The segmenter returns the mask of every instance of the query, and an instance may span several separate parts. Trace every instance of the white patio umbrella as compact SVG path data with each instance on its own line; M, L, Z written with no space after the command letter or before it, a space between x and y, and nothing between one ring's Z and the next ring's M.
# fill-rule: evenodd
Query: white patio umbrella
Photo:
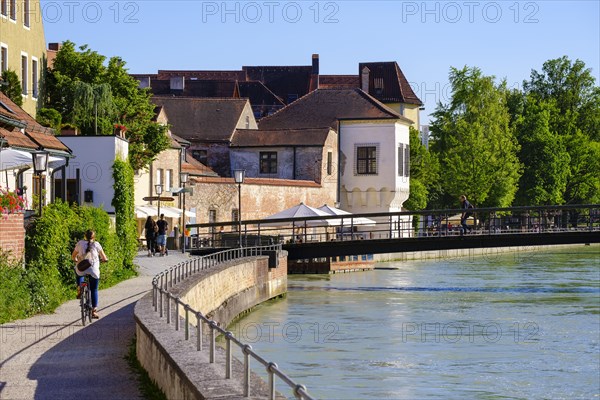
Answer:
M275 227L286 226L290 226L294 224L294 221L282 222L269 222L269 220L278 219L299 219L307 217L312 217L323 216L327 217L332 215L318 209L304 204L303 202L295 206L264 218L260 223L261 226L271 226ZM295 226L299 227L333 226L338 224L333 218L328 220L311 220L305 221L299 220Z
M340 216L344 218L344 226L350 226L351 222L350 218L351 218L353 214L344 210L334 207L333 207L326 204L318 208L318 209L327 213L330 215L335 215ZM376 221L368 218L362 217L352 217L352 225L376 225ZM337 220L330 220L336 222L336 225L342 225L342 219Z

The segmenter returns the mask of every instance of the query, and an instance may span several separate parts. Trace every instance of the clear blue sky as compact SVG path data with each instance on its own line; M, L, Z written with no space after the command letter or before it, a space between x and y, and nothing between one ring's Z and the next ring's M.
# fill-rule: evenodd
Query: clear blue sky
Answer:
M358 62L379 61L397 61L418 95L426 103L422 123L426 123L438 100L446 103L448 96L447 79L450 66L478 66L485 74L507 79L510 86L520 87L533 69L540 70L544 61L563 56L584 61L600 83L600 1L582 1L261 1L224 2L220 1L41 1L41 9L47 42L74 41L77 45L86 44L105 56L119 56L125 60L131 73L155 73L159 69L194 69L235 70L244 65L310 65L312 53L320 53L320 70L322 74L358 74Z

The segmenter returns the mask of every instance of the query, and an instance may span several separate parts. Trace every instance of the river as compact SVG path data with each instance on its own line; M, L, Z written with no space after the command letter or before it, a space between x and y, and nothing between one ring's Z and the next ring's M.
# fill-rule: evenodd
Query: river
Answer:
M313 397L332 399L591 399L600 397L600 246L548 247L524 251L449 259L380 263L375 271L330 275L298 275L289 277L289 292L286 298L265 303L230 327L234 334L268 359L276 362L282 370L298 382L306 385ZM277 389L288 394L287 386L279 382Z

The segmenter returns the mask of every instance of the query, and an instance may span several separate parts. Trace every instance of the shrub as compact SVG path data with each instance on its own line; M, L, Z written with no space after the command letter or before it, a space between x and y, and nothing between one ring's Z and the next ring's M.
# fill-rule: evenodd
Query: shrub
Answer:
M134 172L129 162L117 159L113 165L114 195L112 202L113 207L115 208L116 226L117 237L119 238L119 250L123 256L123 268L134 270L133 260L137 253L138 245L138 240L137 226L135 216L134 193Z
M135 275L132 256L130 261L126 262L122 252L123 244L109 215L101 208L72 206L60 201L44 207L42 217L38 218L28 226L26 234L26 269L10 264L6 255L0 254L0 323L42 312L50 312L75 293L75 277L71 255L76 243L83 238L86 230L91 229L95 231L97 240L101 243L110 262L101 266L101 287L108 287Z

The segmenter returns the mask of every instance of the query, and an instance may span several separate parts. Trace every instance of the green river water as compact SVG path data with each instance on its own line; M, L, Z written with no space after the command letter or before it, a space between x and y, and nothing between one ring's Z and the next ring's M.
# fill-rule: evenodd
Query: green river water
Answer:
M317 398L340 399L600 399L600 245L567 247L547 247L523 251L450 259L380 263L375 271L330 275L298 275L289 277L288 297L263 304L230 327L234 334L268 360L275 361L284 372L307 388ZM285 394L291 393L280 381L276 389ZM255 371L266 376L256 365L252 365Z

